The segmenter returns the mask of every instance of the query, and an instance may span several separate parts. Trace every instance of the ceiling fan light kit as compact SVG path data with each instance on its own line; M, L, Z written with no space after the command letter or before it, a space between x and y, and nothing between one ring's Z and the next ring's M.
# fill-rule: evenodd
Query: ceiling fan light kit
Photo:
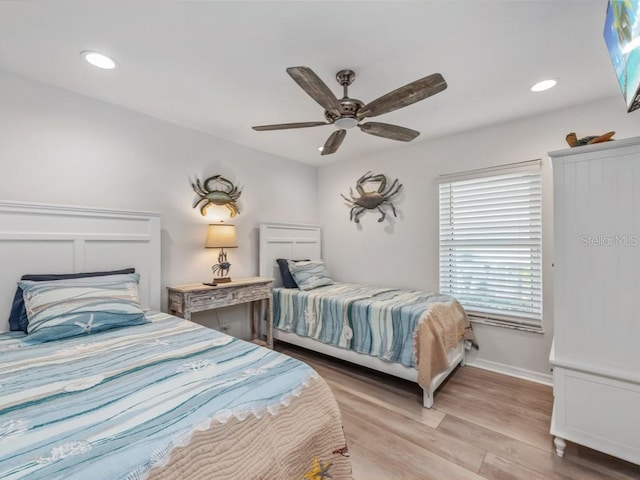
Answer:
M427 98L440 92L448 87L441 74L435 73L406 85L386 94L367 104L357 99L348 97L348 88L355 79L355 74L351 69L340 70L336 75L336 80L343 88L343 98L338 99L329 88L308 66L288 67L287 72L299 86L323 108L326 122L303 122L257 126L251 127L257 131L277 130L312 127L326 125L333 125L338 129L331 134L320 151L322 155L332 154L340 147L346 135L346 130L357 126L363 133L394 140L408 142L416 138L420 132L401 126L377 122L360 123L363 119L374 117L402 108Z
M358 125L358 120L354 117L348 117L344 116L346 117L341 117L337 119L333 122L337 129L338 128L345 129L349 129L354 127Z

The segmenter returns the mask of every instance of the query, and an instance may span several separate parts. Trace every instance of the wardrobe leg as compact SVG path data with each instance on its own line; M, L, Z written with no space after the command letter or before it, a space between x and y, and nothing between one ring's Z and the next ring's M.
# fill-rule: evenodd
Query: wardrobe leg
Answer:
M559 457L563 457L566 445L566 441L562 438L556 436L554 439L554 443L556 448L556 452Z

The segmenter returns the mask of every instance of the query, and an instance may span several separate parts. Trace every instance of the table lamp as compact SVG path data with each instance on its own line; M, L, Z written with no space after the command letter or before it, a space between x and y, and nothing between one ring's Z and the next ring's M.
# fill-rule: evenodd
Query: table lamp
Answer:
M231 265L227 260L227 255L223 248L238 248L235 225L221 223L217 224L210 224L208 228L207 238L205 248L220 248L218 259L218 263L212 266L212 272L214 275L213 282L204 284L213 286L219 283L231 282L231 278L228 275Z

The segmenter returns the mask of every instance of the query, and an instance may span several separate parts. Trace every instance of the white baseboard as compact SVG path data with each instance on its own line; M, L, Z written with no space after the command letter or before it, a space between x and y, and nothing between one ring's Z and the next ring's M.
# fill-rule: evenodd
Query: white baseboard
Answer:
M473 359L467 356L467 365L491 371L526 380L545 385L552 386L552 375L529 370L500 363L477 358Z

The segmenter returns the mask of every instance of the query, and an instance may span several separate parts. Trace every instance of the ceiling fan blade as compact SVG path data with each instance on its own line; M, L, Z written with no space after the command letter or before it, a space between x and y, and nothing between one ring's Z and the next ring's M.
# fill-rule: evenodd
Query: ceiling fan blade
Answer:
M373 117L393 111L420 101L440 92L447 88L447 83L439 72L428 76L408 84L384 95L373 101L361 108L357 115L358 118Z
M326 110L335 116L339 116L341 107L335 95L323 81L308 67L302 66L292 67L286 69L287 72L301 88Z
M330 123L324 122L301 122L297 123L293 123L277 124L269 125L253 126L252 129L259 131L277 130L286 129L290 129L310 127L326 125Z
M346 129L336 130L333 134L331 134L325 143L321 152L321 155L326 155L335 153L342 143L346 135Z
M385 138L407 142L411 141L421 134L420 132L407 128L395 125L377 122L368 122L357 126L364 132L373 135Z

